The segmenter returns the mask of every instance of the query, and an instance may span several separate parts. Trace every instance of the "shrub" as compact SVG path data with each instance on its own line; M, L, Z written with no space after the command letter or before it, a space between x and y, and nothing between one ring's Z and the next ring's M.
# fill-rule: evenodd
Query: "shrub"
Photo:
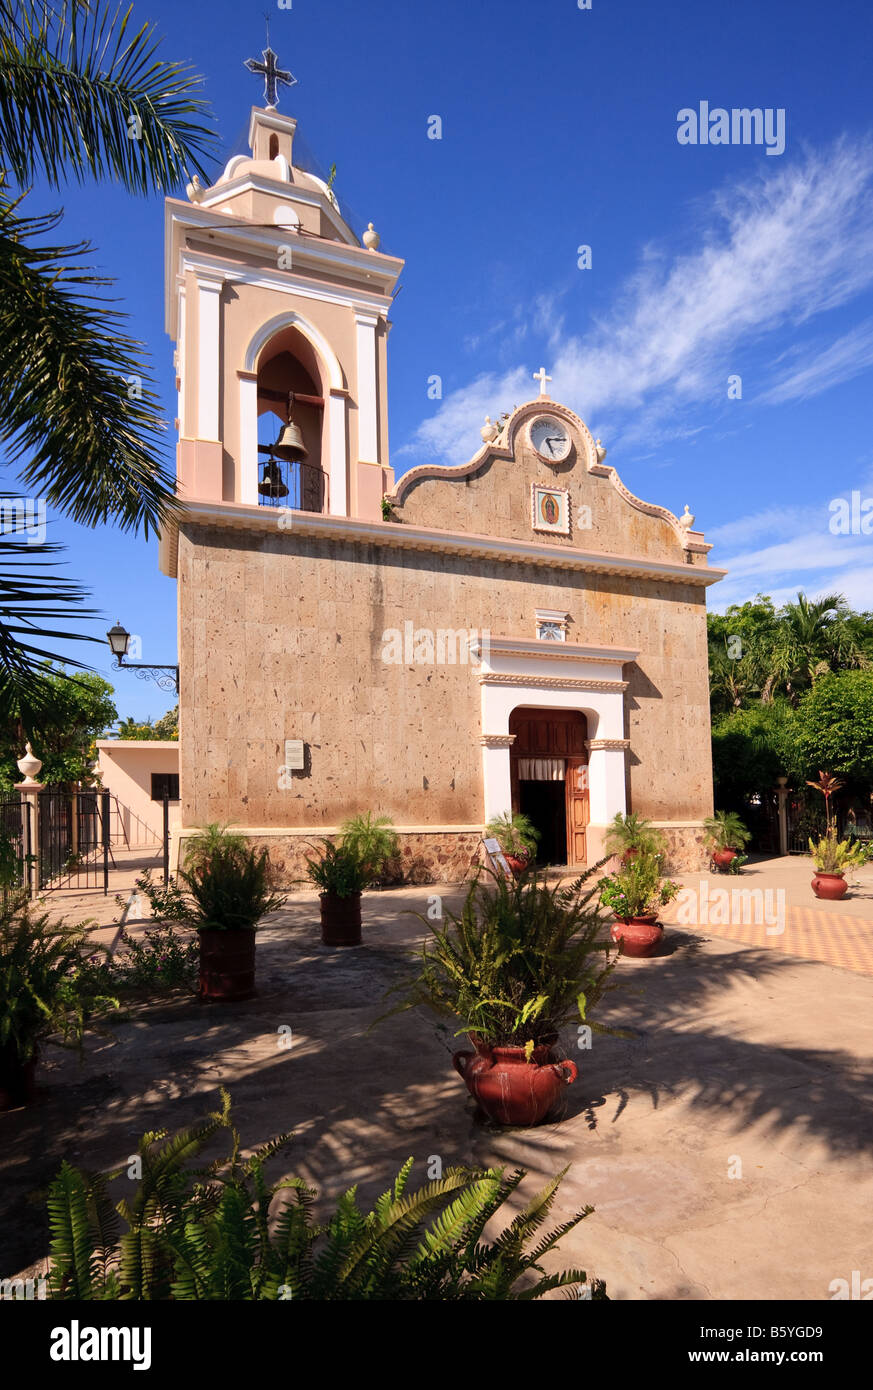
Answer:
M80 1047L87 1025L118 1006L118 1001L104 992L104 980L88 967L88 958L96 953L93 944L88 942L86 926L51 921L47 913L36 915L25 897L12 895L0 908L0 1052L22 1064L33 1058L40 1038L56 1034L61 1045Z
M555 1288L576 1289L588 1280L584 1271L569 1269L548 1275L541 1260L593 1210L585 1207L546 1236L536 1235L549 1214L563 1173L549 1182L493 1239L483 1234L526 1176L522 1169L507 1177L502 1169L450 1169L440 1179L408 1192L412 1158L404 1164L394 1182L368 1213L360 1210L354 1186L342 1195L327 1225L315 1225L311 1210L317 1193L295 1176L267 1185L265 1163L289 1142L284 1134L241 1160L239 1135L232 1122L229 1095L222 1090L222 1110L167 1141L165 1131L146 1133L139 1144L143 1174L132 1200L111 1205L106 1184L124 1171L89 1176L64 1162L48 1193L51 1236L50 1297L57 1299L362 1301L510 1301L534 1299ZM192 1160L221 1129L230 1132L231 1154L201 1170L190 1167ZM606 1299L603 1282L592 1281L592 1298ZM290 1198L276 1214L273 1204L280 1193ZM119 1214L128 1228L119 1236Z

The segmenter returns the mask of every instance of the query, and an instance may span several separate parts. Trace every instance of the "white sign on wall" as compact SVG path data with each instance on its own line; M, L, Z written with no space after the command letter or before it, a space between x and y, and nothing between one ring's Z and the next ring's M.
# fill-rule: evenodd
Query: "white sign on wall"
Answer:
M305 765L304 756L304 740L285 739L285 766L287 770L304 770Z

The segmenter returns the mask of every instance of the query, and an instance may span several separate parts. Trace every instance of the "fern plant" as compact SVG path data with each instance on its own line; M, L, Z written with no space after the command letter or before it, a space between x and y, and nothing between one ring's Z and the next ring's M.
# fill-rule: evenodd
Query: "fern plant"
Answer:
M104 992L100 973L89 968L87 960L101 950L88 941L86 926L52 921L47 914L36 914L24 894L14 894L0 905L0 1060L6 1065L21 1065L33 1059L40 1039L53 1034L61 1044L79 1048L87 1025L119 1004L108 991Z
M718 851L732 850L742 851L751 839L751 834L737 812L720 810L704 820L704 826L707 842L711 850Z
M329 893L341 898L348 898L360 893L366 888L372 877L372 867L369 862L362 859L356 850L345 844L337 844L324 837L321 842L322 848L319 858L306 858L308 877L322 893Z
M367 1212L361 1209L353 1186L340 1197L333 1215L322 1225L312 1219L316 1192L295 1176L268 1183L264 1166L290 1139L285 1133L242 1160L228 1093L222 1089L222 1109L168 1141L165 1131L145 1134L138 1148L142 1172L134 1199L111 1206L107 1184L122 1174L88 1175L64 1163L50 1190L48 1204L51 1235L50 1298L78 1300L506 1301L528 1301L560 1287L575 1290L589 1281L584 1270L546 1271L542 1260L593 1210L587 1206L546 1234L542 1234L564 1173L552 1179L498 1234L486 1240L483 1231L517 1190L526 1173L452 1168L439 1179L409 1191L413 1159L407 1160L391 1186ZM192 1165L200 1150L222 1130L230 1134L231 1154L202 1169ZM603 1281L590 1281L592 1298L607 1298ZM119 1237L119 1215L127 1227Z
M584 887L597 865L566 886L550 885L544 875L532 871L515 880L492 874L477 878L470 887L459 915L446 910L447 925L439 927L419 914L432 934L422 951L421 968L413 979L397 987L407 998L392 1013L419 1006L462 1023L457 1032L471 1032L490 1044L532 1047L553 1039L561 1027L572 1021L589 1023L594 1030L607 1031L589 1017L607 989L615 961L612 942L603 936L605 923L594 901L597 890Z
M665 855L667 847L666 836L648 820L633 812L626 815L618 812L608 826L604 840L604 851L607 856L630 857L635 854L656 855Z
M340 842L343 848L356 856L367 868L372 881L378 882L382 877L386 864L399 855L399 841L391 820L388 816L374 816L369 812L349 818L340 826Z
M180 872L179 877L191 901L188 923L197 929L224 930L255 929L262 917L281 908L285 900L284 895L272 891L273 877L267 850L258 853L254 848L239 848L231 844L216 848L192 869Z

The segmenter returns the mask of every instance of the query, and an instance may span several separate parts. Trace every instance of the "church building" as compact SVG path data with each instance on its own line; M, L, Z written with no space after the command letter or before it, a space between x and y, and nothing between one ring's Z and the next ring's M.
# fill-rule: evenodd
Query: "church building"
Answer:
M605 830L616 813L633 810L666 830L674 870L702 864L702 821L712 810L705 590L721 577L687 508L683 517L631 495L580 417L550 396L546 370L531 376L531 399L484 426L471 458L450 466L424 464L394 480L388 443L388 318L403 262L382 252L372 223L360 240L347 224L330 184L294 164L295 121L272 106L251 111L249 156L233 157L214 186L189 185L189 199L166 202L166 315L176 352L180 518L161 538L161 568L178 581L181 835L214 821L229 822L269 850L289 880L300 877L313 841L359 811L390 816L399 833L405 866L421 880L461 881L479 859L483 827L494 814L524 811L541 832L540 858L555 864L585 865L600 858Z

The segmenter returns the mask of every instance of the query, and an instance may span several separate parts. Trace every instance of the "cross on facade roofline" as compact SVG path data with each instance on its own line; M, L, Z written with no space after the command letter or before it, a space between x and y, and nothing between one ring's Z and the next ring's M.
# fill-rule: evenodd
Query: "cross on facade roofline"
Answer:
M551 382L553 378L546 374L545 368L541 367L539 371L532 374L534 379L540 381L540 396L548 396L547 383Z
M265 80L264 93L267 109L275 109L278 104L278 84L290 86L295 85L297 80L290 71L281 69L278 65L277 56L270 46L268 40L268 47L262 52L263 62L251 59L245 61L244 66L253 73L264 76Z

